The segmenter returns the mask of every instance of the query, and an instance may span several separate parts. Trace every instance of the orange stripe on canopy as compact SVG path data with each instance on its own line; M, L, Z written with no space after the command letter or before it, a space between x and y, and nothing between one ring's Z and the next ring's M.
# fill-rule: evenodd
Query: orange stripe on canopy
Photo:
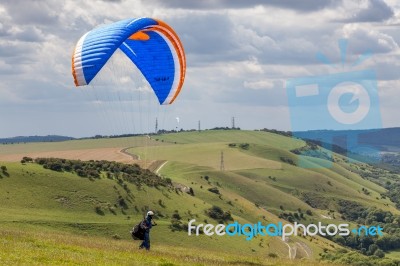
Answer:
M134 40L140 40L145 41L150 39L150 36L143 32L143 31L139 31L135 33L130 36L129 39Z
M152 30L159 31L162 33L168 38L174 47L177 52L178 57L181 68L180 69L180 78L176 93L175 94L169 104L172 104L180 92L184 82L186 66L186 61L183 46L179 38L171 27L165 23L159 20L156 20L161 28L157 27L153 27L148 30Z
M72 74L74 79L74 83L76 87L78 87L78 83L76 74L75 69L75 62L74 57L76 49L76 45L75 47L72 55Z

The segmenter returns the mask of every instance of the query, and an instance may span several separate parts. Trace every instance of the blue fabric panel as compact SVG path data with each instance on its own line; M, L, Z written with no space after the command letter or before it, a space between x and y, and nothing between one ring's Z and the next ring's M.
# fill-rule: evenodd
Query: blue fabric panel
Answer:
M163 103L167 97L173 85L175 72L174 59L171 50L167 43L158 32L150 31L145 32L150 38L147 40L134 40L128 39L119 47L132 61L142 73L153 89L160 103Z
M157 25L155 20L148 18L142 18L137 20L131 19L123 20L112 24L97 28L89 32L83 43L82 52L82 66L85 79L88 85L120 45L130 36L134 33L148 26Z

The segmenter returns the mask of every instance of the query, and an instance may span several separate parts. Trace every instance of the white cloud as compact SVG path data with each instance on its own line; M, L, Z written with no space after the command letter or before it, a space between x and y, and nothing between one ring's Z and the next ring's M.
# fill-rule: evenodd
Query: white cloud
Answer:
M103 81L111 86L117 78L121 87L112 86L109 91L118 91L118 96L100 90L97 95L89 90L75 90L71 74L71 54L76 41L86 32L99 25L131 17L156 17L170 24L181 37L187 56L187 73L184 87L176 102L170 108L173 122L175 117L181 117L181 127L197 128L197 120L201 118L203 127L223 125L234 114L238 119L238 126L249 128L273 127L290 129L285 90L285 79L328 74L333 70L331 66L322 64L316 57L316 52L323 52L335 65L341 61L337 40L341 38L349 38L347 62L352 63L362 54L369 51L374 55L358 67L376 70L380 90L382 112L387 124L400 126L396 117L385 113L395 109L394 100L399 98L398 74L400 70L399 33L397 24L400 20L400 6L397 0L339 1L308 0L304 1L249 1L164 1L158 0L134 1L71 1L45 0L39 1L5 0L0 3L0 121L9 121L8 130L0 133L0 137L16 135L42 133L55 133L82 136L101 132L106 126L105 122L99 124L99 103L96 108L92 103L96 100L109 107L119 97L138 97L139 90L150 103L153 99L148 87L139 76L109 74ZM37 128L23 129L9 122L19 120L21 124L28 123L57 109L57 117L66 124L81 126L69 127L57 123L57 131L52 123L37 123ZM134 107L129 114L122 111L129 106L118 107L112 106L112 112L104 109L100 112L110 116L119 112L127 119L139 113ZM257 111L257 116L249 115Z
M394 52L399 49L399 46L393 38L393 37L387 34L378 31L371 27L367 25L361 24L345 24L342 30L344 37L350 40L353 48L353 52L360 53L368 51L372 53L385 53Z
M361 0L359 1L345 1L342 9L341 7L344 22L382 22L390 19L394 16L394 12L391 6L388 5L385 1L381 0Z
M279 89L283 89L284 82L281 80L274 80L268 79L264 79L262 80L255 80L249 81L245 80L243 83L243 87L246 88L256 90L264 90Z

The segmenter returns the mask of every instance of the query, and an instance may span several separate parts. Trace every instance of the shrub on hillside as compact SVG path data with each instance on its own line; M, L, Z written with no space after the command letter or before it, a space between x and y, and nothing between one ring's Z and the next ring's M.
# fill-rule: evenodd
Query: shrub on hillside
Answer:
M180 215L179 214L178 210L175 210L174 214L172 216L173 219L180 220L182 219Z
M242 143L238 146L242 149L248 150L250 145L251 144L246 143Z
M218 188L216 187L212 187L214 188L210 188L207 190L211 192L219 195L220 193Z
M175 210L173 214L171 219L171 223L170 226L169 226L172 231L187 231L188 227L189 226L181 221L182 218L179 213L178 210Z
M182 221L175 219L171 219L171 223L169 227L170 227L171 231L175 232L176 231L187 231L188 226L187 225L187 224L182 223Z
M296 163L290 158L285 157L281 156L280 159L281 161L292 165L296 166Z
M91 160L92 161L71 160L55 158L37 158L33 161L47 169L60 172L64 171L74 173L81 177L89 178L91 180L99 179L103 175L110 179L116 180L127 192L129 189L124 182L125 181L139 186L145 184L149 186L155 187L159 186L172 187L172 182L170 178L163 178L146 169L142 169L138 164L125 164L116 162L112 162L103 160L99 161Z
M187 193L192 196L196 196L194 194L194 191L192 187L190 187L188 192Z
M7 167L5 166L1 166L0 168L2 172L6 172L7 171Z
M3 175L7 176L8 178L9 175L8 170L6 166L1 166L0 168Z
M101 205L99 204L98 203L95 207L95 212L99 215L100 215L104 216L105 214L103 210Z
M25 163L29 163L33 162L33 159L31 157L24 156L21 160L22 165L23 164Z
M210 209L206 210L206 214L210 217L216 220L220 223L223 223L229 221L233 221L233 219L230 212L224 212L220 207L216 206L212 206Z

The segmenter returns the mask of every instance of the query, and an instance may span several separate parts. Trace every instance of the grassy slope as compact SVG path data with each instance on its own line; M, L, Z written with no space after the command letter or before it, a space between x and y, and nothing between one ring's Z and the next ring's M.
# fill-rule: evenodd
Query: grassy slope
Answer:
M151 252L132 250L132 242L123 240L111 240L103 237L85 236L81 236L74 234L46 231L37 232L24 229L22 230L16 230L12 228L3 228L0 232L0 260L3 265L59 265L63 264L70 265L162 265L166 266L179 265L293 265L329 265L331 264L306 261L292 261L284 259L264 259L251 254L243 255L198 249L191 249L162 245L155 246Z
M8 167L9 176L1 179L0 193L1 211L0 223L2 228L7 227L24 231L28 228L34 231L60 231L89 236L97 235L110 239L116 236L126 241L130 238L128 231L134 223L141 219L142 212L135 211L135 205L139 208L147 204L158 213L171 215L176 209L185 219L196 218L199 222L208 219L204 214L205 209L211 207L210 202L216 201L214 197L201 199L184 194L170 193L166 190L160 190L145 188L149 191L138 191L130 185L130 189L134 192L125 215L117 207L115 216L109 211L107 205L114 206L119 195L129 198L126 192L114 182L106 179L92 181L67 173L60 173L43 169L37 165L13 163L2 164ZM288 255L285 247L279 242L270 249L265 248L269 239L249 241L239 237L233 238L208 237L202 236L189 238L186 232L178 232L172 233L169 227L169 218L159 220L152 237L153 243L178 247L184 247L190 250L204 250L208 252L217 250L221 252L232 253L245 256L251 254L252 256L265 258L268 250L284 258ZM95 214L94 207L99 204L103 207L105 215ZM167 207L163 208L157 203L160 198ZM136 250L138 242L131 243L131 249ZM255 209L251 202L246 209ZM263 248L259 244L264 244Z
M247 143L267 145L277 146L285 150L290 150L296 148L302 147L304 145L304 141L297 139L293 139L289 138L279 135L267 132L251 131L233 130L235 131L207 130L206 131L196 132L185 132L165 135L154 137L152 138L157 138L166 142L178 143L182 144L191 143L213 143L217 142L232 143Z
M358 175L343 168L340 164L334 163L331 168L318 167L309 169L300 167L296 167L280 161L280 157L289 158L296 162L298 158L288 150L304 146L303 141L265 132L247 131L206 131L202 132L187 132L156 137L164 142L177 143L166 147L146 147L147 152L153 156L151 159L161 159L209 168L199 174L218 175L218 179L230 181L229 188L242 190L241 194L250 196L252 201L275 209L283 205L289 206L288 210L295 210L299 208L304 208L304 202L295 198L290 194L301 192L313 192L327 198L354 200L369 206L373 205L383 209L399 213L388 200L381 199L380 194L385 192L384 188L362 178ZM251 143L250 148L246 150L228 147L228 143ZM221 150L224 152L224 164L227 171L223 173L211 172L219 170ZM314 167L319 165L324 160L309 157L305 162ZM145 157L144 147L132 148L131 152ZM183 166L179 165L171 176L178 174ZM371 192L368 196L361 192L364 187ZM267 176L276 177L277 181L273 181ZM279 200L283 204L278 204Z
M177 209L184 218L189 218L188 210L194 215L198 215L197 219L201 221L207 218L204 214L204 209L212 205L203 204L203 200L184 194L149 188L137 192L135 187L128 185L133 192L130 197L116 182L106 179L92 181L67 173L60 173L43 169L37 165L21 165L17 163L2 164L9 168L10 177L4 177L1 181L0 191L1 213L0 222L4 224L13 224L21 228L32 224L37 226L55 228L65 231L79 233L85 233L109 237L117 236L127 240L130 238L128 232L132 225L141 219L143 213L140 209L147 204L158 213L171 215ZM184 232L172 233L169 228L169 218L158 221L159 226L155 228L156 233L153 238L154 242L197 247L205 247L212 250L216 248L221 250L238 252L243 254L257 248L256 243L241 241L234 243L227 241L227 238L216 238L210 244L204 237L200 237L194 241L180 242L187 236ZM128 203L128 209L124 210L125 216L121 208L115 207L119 195L123 196ZM94 208L98 205L102 206L105 215L97 215ZM109 210L109 206L116 208L116 215L112 214ZM160 199L166 207L162 207L157 203Z
M152 140L147 138L108 139L73 141L58 143L5 145L1 152L6 154L21 153L25 150L38 151L106 147L137 146L130 152L141 155L142 159L165 159L169 162L161 169L161 173L177 182L193 187L196 197L164 190L148 189L137 191L135 187L130 186L134 196L130 195L114 182L106 179L91 181L66 173L58 173L43 169L35 165L22 166L18 163L5 163L11 175L0 180L0 225L9 227L11 231L18 229L24 231L27 226L37 229L54 230L103 237L110 239L114 236L121 237L127 248L131 244L127 231L142 215L141 208L146 205L167 216L158 221L159 226L155 228L152 240L156 247L160 245L157 251L169 258L177 259L179 253L161 253L167 246L184 247L187 254L200 250L212 250L245 256L250 254L256 258L265 258L270 251L283 258L287 257L287 246L277 238L268 238L246 241L242 238L212 237L197 237L195 241L189 238L185 232L172 233L168 227L170 216L177 209L184 220L193 218L201 222L205 219L213 223L217 223L204 215L204 210L213 205L217 205L231 212L236 220L243 222L251 222L260 221L277 222L281 206L290 211L313 209L299 199L299 192L311 192L328 200L347 199L355 200L370 206L375 206L397 212L388 200L376 199L385 190L336 164L330 169L303 169L280 161L280 157L297 159L289 150L303 146L305 142L270 133L250 131L205 131L154 136ZM290 241L306 243L313 252L312 256L316 258L323 248L332 248L332 243L320 238L308 239L294 238ZM108 210L109 206L113 207L119 195L127 199L129 208L123 212L118 208L115 216ZM228 143L251 143L249 149L229 148ZM220 152L224 150L225 172L219 172ZM323 210L314 209L315 216L305 218L312 220L321 220L320 214L327 213ZM100 204L106 215L99 215L94 212L94 207ZM222 197L207 191L211 187L219 187ZM308 163L313 166L321 162L311 158ZM363 187L372 193L368 196L360 192ZM148 263L160 262L157 256ZM158 204L159 199L165 204L165 209ZM210 177L209 182L204 179L205 174ZM271 180L268 176L276 177L276 181ZM25 241L22 236L21 243Z

